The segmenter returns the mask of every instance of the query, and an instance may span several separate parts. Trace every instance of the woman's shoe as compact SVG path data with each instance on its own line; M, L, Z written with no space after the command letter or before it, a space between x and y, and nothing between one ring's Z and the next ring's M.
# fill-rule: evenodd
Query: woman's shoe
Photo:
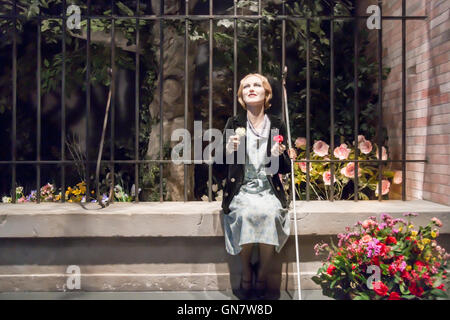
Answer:
M252 292L252 281L250 280L245 280L242 278L241 278L239 290L241 295L242 299L246 300L250 299ZM244 288L243 284L247 287L248 288Z

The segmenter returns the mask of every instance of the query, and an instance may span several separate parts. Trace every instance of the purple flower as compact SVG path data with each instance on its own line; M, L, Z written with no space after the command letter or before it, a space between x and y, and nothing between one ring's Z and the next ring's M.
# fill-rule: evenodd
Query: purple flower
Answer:
M385 213L382 213L380 217L380 219L384 221L389 220L393 219L392 218L389 214Z
M387 224L383 222L384 223L379 224L379 228L382 229L386 228L387 226Z
M399 222L405 224L406 226L407 222L407 221L401 218L396 218L398 219L394 219L392 222L395 224Z
M407 265L405 261L402 261L398 268L402 273L405 269Z
M403 213L403 216L418 216L418 214L417 213L409 212L407 213Z
M378 245L379 241L378 239L374 238L372 238L372 240L368 242L367 247L367 255L370 259L374 254L375 256L380 254L381 246L382 245Z

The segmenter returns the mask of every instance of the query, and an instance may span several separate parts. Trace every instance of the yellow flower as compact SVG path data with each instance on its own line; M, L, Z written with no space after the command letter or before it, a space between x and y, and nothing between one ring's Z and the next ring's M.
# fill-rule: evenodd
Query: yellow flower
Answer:
M412 237L416 237L418 233L416 230L411 230L411 235Z
M55 200L58 201L61 199L61 195L59 193L57 196L56 194Z
M418 244L418 248L422 251L424 250L424 246L420 244Z
M95 193L93 189L91 192L91 194L94 194Z
M433 238L436 238L436 233L437 232L433 231L432 230L431 235Z
M430 258L428 255L425 259L426 263L427 262L431 259Z
M414 227L415 226L411 224L411 225L408 226L409 229L410 227L410 229Z
M71 198L70 200L67 201L71 203L73 202Z
M432 241L428 238L425 238L421 241L424 242L422 243L426 245L430 243Z
M406 268L407 271L411 271L412 268L409 264Z

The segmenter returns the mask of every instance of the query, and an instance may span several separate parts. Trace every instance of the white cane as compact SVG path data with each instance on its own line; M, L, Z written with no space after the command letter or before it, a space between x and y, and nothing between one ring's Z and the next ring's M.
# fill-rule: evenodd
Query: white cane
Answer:
M295 185L294 166L294 162L290 157L291 163L291 176L293 199L294 224L295 236L296 261L297 273L297 281L298 295L298 299L301 300L301 285L300 278L299 257L298 234L297 225L296 204L295 197L296 199L295 192ZM292 148L289 121L289 113L288 108L286 86L287 66L284 66L282 81L284 101L285 114L286 120L286 124L288 139L288 149Z

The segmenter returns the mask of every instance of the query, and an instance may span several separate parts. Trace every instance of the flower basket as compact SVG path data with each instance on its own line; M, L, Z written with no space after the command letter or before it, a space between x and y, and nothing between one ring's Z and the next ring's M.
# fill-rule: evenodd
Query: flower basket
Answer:
M387 214L382 214L380 222L373 216L362 222L357 222L351 230L348 226L346 232L338 235L339 243L335 244L320 243L315 246L316 255L323 253L328 253L328 257L312 279L317 284L321 286L324 295L337 299L372 300L430 300L447 297L445 282L447 278L445 269L449 255L438 243L436 239L439 235L439 229L442 225L441 221L436 218L431 219L430 223L424 227L417 227L403 218L395 219ZM409 217L418 215L414 213L407 213L403 215Z

